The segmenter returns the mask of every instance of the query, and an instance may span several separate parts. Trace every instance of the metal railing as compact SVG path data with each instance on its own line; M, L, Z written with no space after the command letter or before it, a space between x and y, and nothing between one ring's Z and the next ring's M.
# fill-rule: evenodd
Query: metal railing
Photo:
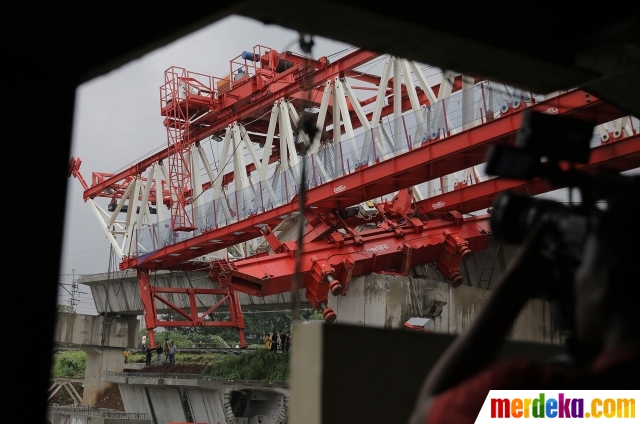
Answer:
M119 372L111 371L107 370L102 373L103 376L126 377L150 378L163 378L163 373L137 373Z
M117 271L110 273L106 272L102 273L90 274L82 274L78 276L79 280L83 280L99 278L106 278L110 276L115 279L118 279L128 277L134 277L137 275L135 270L126 270L124 271Z
M283 387L288 387L288 381L249 380L238 380L221 377L210 376L199 374L175 373L148 373L126 372L104 371L102 375L104 376L140 378L169 379L190 379L194 380L219 382L224 384L235 383L270 385L275 385Z
M364 168L419 148L434 145L455 134L478 126L500 117L511 109L527 107L527 103L521 100L509 102L505 93L490 88L495 96L488 105L485 100L485 89L482 83L433 104L405 114L396 119L385 119L371 129L349 138L341 139L314 153L301 158L299 162L264 180L255 181L249 186L223 195L193 209L196 228L190 232L174 231L171 218L136 230L134 237L135 255L140 260L165 247L186 241L214 229L218 229L291 202L296 195L300 184L302 161L306 162L305 184L309 190ZM473 100L467 105L460 105L462 96L469 94ZM335 193L345 190L346 186L333 187ZM219 169L224 170L226 165L220 164ZM533 104L533 98L527 98L528 102ZM444 192L444 188L438 187L439 192Z
M48 412L53 414L54 413L68 414L89 416L105 418L132 419L150 419L148 413L132 412L125 412L102 408L98 408L87 406L77 406L73 407L65 406L48 406Z

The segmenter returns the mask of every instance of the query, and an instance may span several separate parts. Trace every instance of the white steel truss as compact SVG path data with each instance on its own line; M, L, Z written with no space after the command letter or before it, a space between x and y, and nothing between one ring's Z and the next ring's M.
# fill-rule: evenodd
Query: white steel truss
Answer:
M311 141L304 132L298 130L299 115L291 99L280 98L271 105L266 134L251 134L241 121L234 122L225 129L215 168L200 143L195 143L184 156L193 172L191 177L193 190L190 196L197 234L226 225L252 213L256 213L290 201L300 183L302 161L306 160L307 172L305 184L318 185L365 166L389 159L393 156L491 120L503 113L534 101L534 95L497 84L483 82L476 84L474 78L444 70L436 94L419 63L387 55L376 87L368 88L376 91L376 96L363 103L357 96L361 87L353 86L354 76L342 76L328 80L320 87L322 94L315 123L318 131ZM169 217L164 208L176 201L175 193L169 189L167 170L162 162L153 165L130 183L117 203L107 211L98 205L93 198L88 201L106 236L120 257L144 253L188 235L167 230L164 223ZM482 180L475 166L414 187L414 195L420 200L452 190L460 184L473 184ZM597 130L603 141L611 134L617 138L625 131L629 132L633 123L625 117ZM288 237L297 237L294 231L287 229L285 220L279 230ZM305 156L300 156L298 142L308 147ZM144 237L153 238L151 245L138 242ZM258 243L249 243L250 252L259 249ZM409 109L403 103L407 98L410 105ZM235 249L244 254L242 245ZM450 109L456 101L454 114ZM457 81L461 77L461 91ZM302 214L295 219L304 219Z

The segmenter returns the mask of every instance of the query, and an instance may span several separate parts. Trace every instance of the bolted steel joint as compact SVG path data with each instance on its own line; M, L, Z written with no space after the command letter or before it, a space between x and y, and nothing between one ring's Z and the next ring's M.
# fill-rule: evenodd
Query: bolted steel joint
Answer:
M450 275L449 277L451 284L451 286L456 287L460 286L463 282L463 278L457 271L453 271Z
M457 252L461 257L462 260L466 260L470 257L472 253L471 251L466 244L462 245L459 245Z
M326 281L328 282L327 276L328 276L335 272L335 270L326 260L322 259L314 259L311 269L311 274L314 279L320 283Z
M323 302L319 305L322 310L322 314L324 319L327 324L332 323L336 320L337 316L333 310L333 309L325 305L327 304Z
M326 274L326 280L329 284L329 290L331 291L332 295L337 296L342 294L344 290L344 286L337 280L334 279L332 275L328 274L327 276Z

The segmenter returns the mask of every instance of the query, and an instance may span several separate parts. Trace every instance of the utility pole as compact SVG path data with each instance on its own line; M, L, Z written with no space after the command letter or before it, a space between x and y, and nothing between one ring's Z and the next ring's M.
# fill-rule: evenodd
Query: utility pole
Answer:
M79 295L78 286L75 276L75 269L72 269L72 284L71 297L69 301L71 309L75 312L76 310L76 305L77 305L79 301L78 296Z

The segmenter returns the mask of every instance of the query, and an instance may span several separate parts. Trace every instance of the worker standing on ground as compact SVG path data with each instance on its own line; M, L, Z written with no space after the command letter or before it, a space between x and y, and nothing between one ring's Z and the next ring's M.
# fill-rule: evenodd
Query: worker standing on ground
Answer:
M162 346L157 346L159 347L155 348L157 355L156 362L157 366L162 365L162 356L163 350Z
M286 352L290 352L289 351L291 347L292 339L292 334L290 331L287 333L286 344Z
M285 353L286 339L286 335L284 331L281 331L280 334L280 346L282 353Z
M271 337L271 352L276 353L277 353L278 343L278 334L276 329L274 327Z
M146 359L146 366L150 366L151 364L152 353L153 351L151 347L147 346L146 351L145 349Z
M266 332L264 339L265 348L268 350L271 350L272 341L271 340L271 336L267 333Z
M128 362L129 356L130 358L131 352L128 350L124 350L123 355L124 359L124 363L127 364Z
M172 340L171 345L169 350L170 360L170 364L175 364L175 353L177 349L174 342Z
M166 359L165 358L165 363L168 364L170 363L170 344L168 339L165 340L164 351L165 355Z

